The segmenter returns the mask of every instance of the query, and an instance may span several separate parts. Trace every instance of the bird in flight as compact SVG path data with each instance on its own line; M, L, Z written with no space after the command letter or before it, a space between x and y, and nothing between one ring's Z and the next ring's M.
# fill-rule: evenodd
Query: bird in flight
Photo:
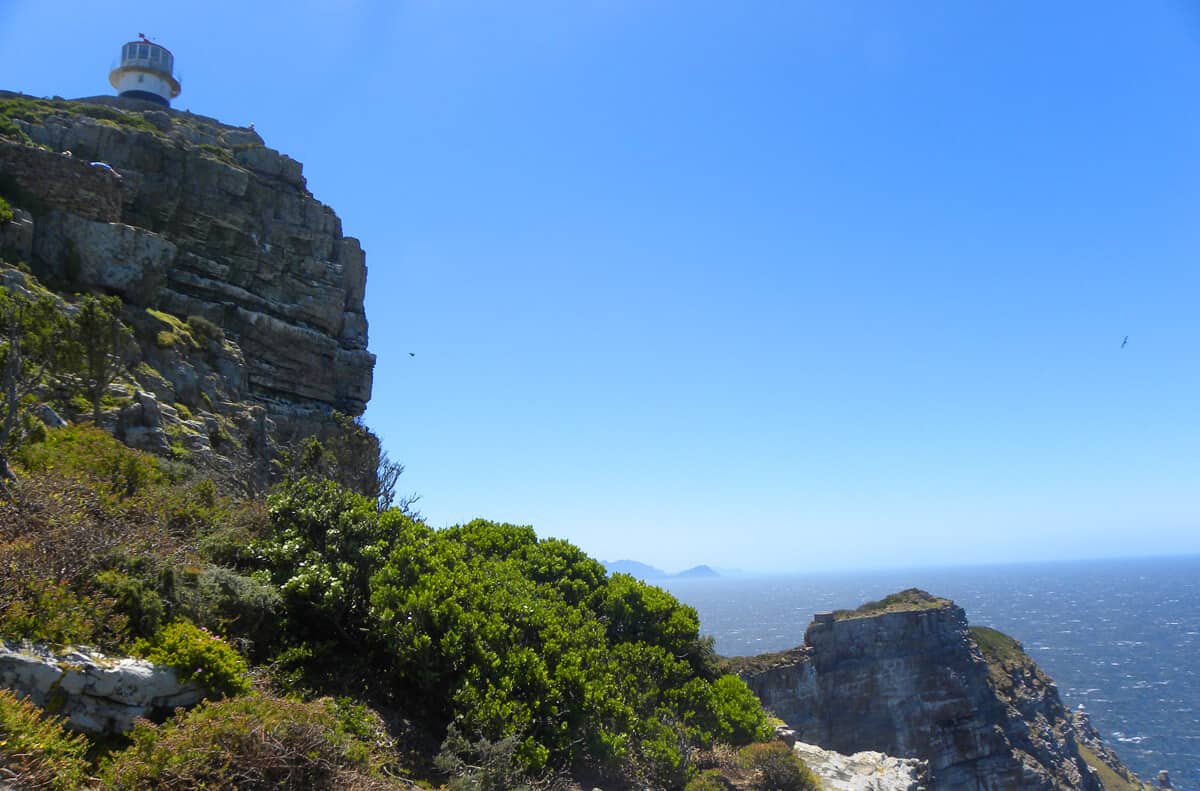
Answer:
M409 356L411 357L415 357L415 353L411 352L409 352Z
M1126 335L1123 340L1120 348L1124 349L1126 345L1130 336Z

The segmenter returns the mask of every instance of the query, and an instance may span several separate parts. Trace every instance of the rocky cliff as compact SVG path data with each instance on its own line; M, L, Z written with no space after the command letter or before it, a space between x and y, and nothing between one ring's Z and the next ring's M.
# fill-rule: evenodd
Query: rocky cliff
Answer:
M374 355L368 352L364 297L367 269L359 241L344 234L336 214L308 193L300 163L269 148L253 130L127 98L99 97L76 101L44 100L0 90L0 195L15 212L11 222L0 222L0 259L27 269L59 294L96 293L120 295L138 340L126 376L114 385L104 423L130 445L163 454L184 452L212 457L257 457L260 470L277 444L310 435L327 436L331 427L362 414L370 397ZM9 265L3 278L9 288L29 288L28 278Z
M1099 773L1104 767L1137 782L1111 751L1088 750L1088 758L1107 764L1094 770L1080 750L1074 719L1062 704L1055 686L1014 641L993 630L970 629L962 608L919 591L907 591L856 611L819 614L805 633L805 645L781 654L734 661L740 673L768 708L787 723L800 740L843 753L872 751L928 761L932 789L1028 790L1072 789L1099 791L1105 788Z
M339 218L308 191L300 163L267 147L254 129L227 126L215 120L130 99L107 97L75 101L41 100L0 91L0 194L17 212L12 222L0 225L0 253L11 263L24 262L41 281L62 293L89 292L119 295L126 303L126 319L138 332L140 349L127 390L153 396L154 406L124 393L129 412L109 416L119 434L128 429L133 442L157 450L186 433L198 450L217 437L251 438L278 424L281 434L316 434L332 413L359 416L370 398L374 357L369 351L363 301L367 273L359 241L343 234Z

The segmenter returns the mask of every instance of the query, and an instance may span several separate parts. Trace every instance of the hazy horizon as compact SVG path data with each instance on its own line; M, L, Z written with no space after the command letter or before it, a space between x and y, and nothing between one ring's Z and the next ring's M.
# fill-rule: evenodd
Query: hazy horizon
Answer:
M1172 0L1137 5L1015 2L1001 6L884 3L476 2L123 3L118 10L76 0L0 3L0 49L7 55L3 88L45 97L111 94L106 75L122 44L143 31L173 51L184 88L174 107L257 128L269 145L303 162L310 189L367 249L370 347L379 357L367 421L407 471L400 483L435 527L481 517L535 526L540 535L567 538L596 558L631 558L670 570L703 564L773 572L1200 553L1200 365L1200 266L1200 105L1200 12Z

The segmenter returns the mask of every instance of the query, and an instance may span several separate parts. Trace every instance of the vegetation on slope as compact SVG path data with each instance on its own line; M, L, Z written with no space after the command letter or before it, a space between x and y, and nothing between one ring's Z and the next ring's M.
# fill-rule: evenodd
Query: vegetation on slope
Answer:
M286 695L350 694L407 719L428 741L445 743L441 765L481 781L483 772L536 779L565 769L662 788L682 787L696 772L696 752L719 743L744 744L767 738L771 730L755 697L737 677L718 674L710 643L699 636L697 614L665 592L624 575L608 576L598 562L563 540L538 538L531 528L481 521L435 531L401 508L381 510L377 501L310 473L302 461L264 502L220 496L211 481L188 476L187 468L126 448L100 429L84 425L52 430L16 449L13 458L22 480L0 507L0 636L99 645L191 669L216 699L228 695L231 708L200 709L163 726L142 728L101 774L115 787L152 784L173 773L196 778L200 769L179 757L189 740L211 740L206 749L232 751L220 765L235 765L282 739L259 731L221 735L217 722L285 721L303 710L279 695L246 699L245 662L255 664L262 683ZM300 724L301 739L321 742L319 767L294 768L298 777L370 776L370 766L398 759L381 753L360 765L329 757L354 752L334 731ZM500 764L480 768L480 754Z
M42 123L48 117L59 115L84 115L106 124L128 127L149 132L156 132L155 127L140 114L126 112L117 108L93 103L56 99L42 99L25 96L0 97L0 138L7 138L16 142L31 143L29 139L16 122Z
M1003 633L990 627L978 626L970 626L968 632L989 663L998 664L1008 667L1015 666L1022 666L1032 662L1018 641Z
M1080 743L1078 747L1080 754L1091 769L1095 771L1105 791L1148 791L1154 787L1149 784L1140 782L1137 778L1122 767L1118 769L1111 766L1086 745Z
M833 613L836 620L874 616L886 613L937 609L952 605L950 600L934 596L915 587L887 596L881 600L867 602L853 610L837 610Z
M226 342L212 322L138 310L112 297L50 293L21 266L1 266L0 309L0 460L16 477L0 486L0 638L90 645L171 665L204 687L211 702L161 725L141 725L128 739L85 744L11 696L0 697L0 767L24 786L74 788L396 788L388 774L422 772L462 789L546 786L570 771L611 784L680 789L720 751L766 739L772 732L756 698L741 680L720 670L710 641L699 636L697 613L662 590L622 574L612 574L569 542L539 538L531 528L482 520L435 531L394 494L401 467L388 461L365 426L333 416L319 438L298 441L274 458L272 473L248 484L242 468L199 470L178 442L168 460L127 448L108 433L143 382L161 379L146 350L201 356ZM0 99L0 136L21 137L16 120L64 110L63 102ZM87 104L87 113L118 124L125 113ZM75 424L47 429L46 404ZM383 711L399 745L382 735L381 715ZM267 496L257 480L276 481Z

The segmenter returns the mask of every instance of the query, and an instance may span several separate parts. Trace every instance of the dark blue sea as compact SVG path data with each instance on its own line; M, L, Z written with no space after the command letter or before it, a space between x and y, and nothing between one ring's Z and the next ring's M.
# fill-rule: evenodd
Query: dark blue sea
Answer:
M672 580L662 584L699 611L702 631L715 637L717 650L725 656L755 654L798 646L814 612L855 606L905 588L916 587L952 599L965 609L970 624L994 627L1016 638L1057 683L1065 703L1072 709L1083 703L1097 729L1143 780L1153 780L1161 768L1169 771L1176 790L1200 791L1200 555L1181 558L1112 560L763 577Z

